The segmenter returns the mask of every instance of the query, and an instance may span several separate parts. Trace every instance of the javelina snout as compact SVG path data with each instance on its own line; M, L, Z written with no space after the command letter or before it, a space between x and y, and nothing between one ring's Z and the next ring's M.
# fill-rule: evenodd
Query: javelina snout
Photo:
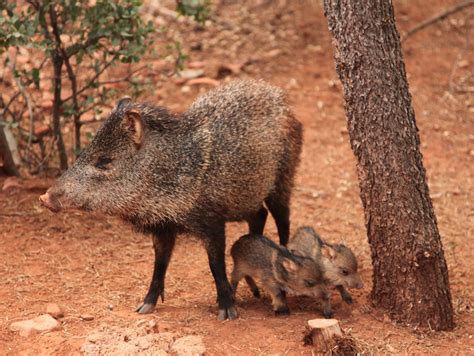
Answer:
M58 212L60 210L61 206L59 200L48 191L47 192L39 197L39 199L42 205L46 207L50 210L54 212Z
M320 299L324 315L332 315L329 296L323 282L321 273L312 259L293 255L285 248L276 244L264 236L252 234L243 236L232 246L231 253L234 263L231 281L234 293L240 280L244 277L255 296L259 297L259 291L254 279L258 279L271 296L273 308L277 315L290 313L286 300L286 292L301 295L311 296Z
M166 272L178 233L194 234L204 242L216 287L220 319L233 319L237 316L233 306L232 291L225 272L225 223L231 221L247 221L251 233L262 233L267 215L266 206L275 219L281 244L286 245L289 235L289 205L294 176L299 159L302 141L302 127L290 109L283 91L262 82L252 81L237 81L213 90L197 99L187 111L181 114L170 113L167 109L148 104L138 104L127 98L121 99L96 134L90 145L84 149L74 164L40 200L50 209L75 208L97 211L117 216L134 225L136 229L152 235L155 254L155 264L152 281L143 302L136 310L140 313L149 313L153 311L159 297L163 296Z

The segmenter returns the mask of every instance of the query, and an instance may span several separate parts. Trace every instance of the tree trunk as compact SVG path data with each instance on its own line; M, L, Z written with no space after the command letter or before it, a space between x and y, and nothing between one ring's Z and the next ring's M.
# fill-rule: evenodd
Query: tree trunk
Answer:
M0 156L3 161L3 169L6 174L10 175L19 176L19 173L15 164L8 142L7 138L5 134L3 124L2 125L3 118L0 113Z
M398 32L395 25L393 8L390 0L325 0L324 5L330 31L333 35L336 49L336 69L344 88L345 105L352 150L357 158L361 198L365 213L365 223L372 254L373 268L373 286L371 297L375 305L386 309L394 320L416 326L428 327L437 330L446 330L454 328L453 315L447 269L437 223L429 193L419 145L420 141L411 102Z
M52 57L54 69L54 98L52 112L52 119L54 136L57 144L58 151L60 163L60 168L63 172L68 168L67 155L61 131L60 114L61 116L61 89L62 79L61 77L63 60L59 51L60 50L55 50L55 53L53 53Z

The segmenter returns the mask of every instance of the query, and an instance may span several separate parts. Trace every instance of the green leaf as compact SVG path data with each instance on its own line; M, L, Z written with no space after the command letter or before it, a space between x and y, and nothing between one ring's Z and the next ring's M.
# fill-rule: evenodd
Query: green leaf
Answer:
M38 68L33 68L32 71L32 75L33 81L35 85L35 86L38 90L40 87L40 72Z

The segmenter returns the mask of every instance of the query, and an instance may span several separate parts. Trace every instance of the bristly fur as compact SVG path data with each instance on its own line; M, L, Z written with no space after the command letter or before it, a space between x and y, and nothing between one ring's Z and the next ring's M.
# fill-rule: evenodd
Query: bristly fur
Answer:
M237 81L213 90L197 99L187 111L179 115L170 113L164 108L146 104L135 104L128 97L119 101L116 108L75 163L41 199L52 210L69 207L98 211L117 216L132 223L136 229L152 234L155 253L154 271L148 292L137 312L152 313L159 296L163 299L165 276L178 233L190 232L203 240L216 286L220 320L237 318L237 312L233 306L232 289L227 279L225 265L225 223L229 221L246 220L251 232L263 233L267 212L264 203L275 219L282 245L286 245L289 235L289 210L291 189L301 150L302 128L289 108L284 93L279 89L259 81Z
M148 226L172 223L192 231L195 220L221 218L226 221L241 220L258 210L264 200L275 191L289 201L295 170L298 164L302 141L302 128L289 108L283 91L260 81L237 81L211 91L198 98L187 111L179 115L171 113L164 108L146 104L137 104L127 100L118 105L99 131L90 146L86 148L74 165L57 183L62 193L61 201L62 205L102 211L114 215L118 215L134 224L137 228L146 230ZM127 112L133 110L139 112L144 126L143 144L138 152L134 152L131 140L121 125ZM113 170L104 173L94 168L94 163L101 157L113 158Z
M336 286L341 285L345 287L358 288L362 288L362 282L358 273L358 265L356 257L350 248L342 244L331 244L323 240L312 227L307 226L303 226L298 228L288 245L288 249L293 253L298 255L313 258L323 272L327 284ZM325 248L333 256L329 256L322 253Z

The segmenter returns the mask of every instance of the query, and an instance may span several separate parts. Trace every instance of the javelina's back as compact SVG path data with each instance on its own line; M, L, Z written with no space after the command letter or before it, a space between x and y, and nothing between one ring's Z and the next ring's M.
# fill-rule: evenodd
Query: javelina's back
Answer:
M272 190L279 189L278 184L286 189L280 193L289 195L295 168L299 161L299 154L301 149L302 131L301 125L294 117L288 106L284 92L263 82L253 81L237 81L211 91L199 98L186 113L186 116L202 122L202 129L209 131L210 138L209 147L209 158L206 175L202 178L206 182L202 197L208 205L216 206L221 211L226 211L226 219L243 219L248 211L255 211Z
M302 226L304 227L299 227L293 236L290 240L288 244L288 250L295 252L299 255L309 257L316 259L320 257L321 247L323 242L321 238L312 227L306 226Z

